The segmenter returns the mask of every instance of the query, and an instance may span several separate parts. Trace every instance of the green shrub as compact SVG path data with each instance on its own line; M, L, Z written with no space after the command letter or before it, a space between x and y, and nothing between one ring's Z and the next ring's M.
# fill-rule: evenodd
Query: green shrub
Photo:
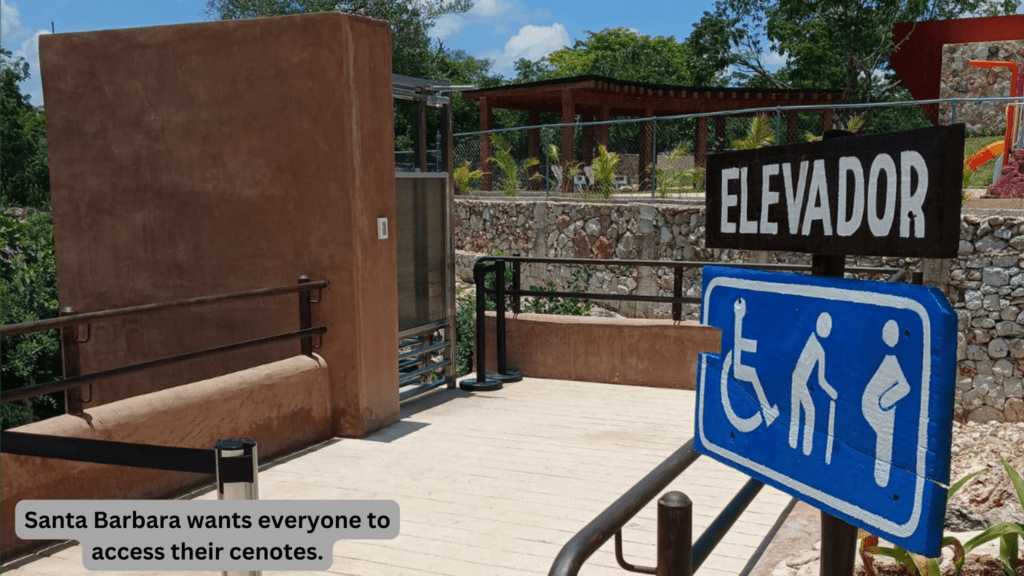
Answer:
M25 222L19 221L9 209L0 212L0 301L0 319L4 325L55 317L58 311L52 219L50 213L30 211ZM3 391L62 378L59 333L56 329L22 336L5 337L0 348L0 356ZM54 415L63 411L63 395L59 393L22 403L5 404L0 412L0 427L5 429L37 419Z
M457 194L464 195L469 193L473 186L478 185L484 173L480 170L470 170L470 162L466 162L453 170L453 178Z
M598 147L598 155L592 162L593 177L601 192L604 198L609 198L615 188L614 185L615 173L620 160L620 155L614 152L609 152L603 144Z
M475 288L471 288L473 295L460 299L457 306L455 323L456 329L456 375L462 376L475 370L473 363L473 352L475 336L476 301ZM534 298L525 302L522 308L524 312L548 314L575 315L585 315L593 308L593 304L582 300L557 298ZM573 272L567 291L578 293L582 293L591 277L591 270L583 268ZM493 291L496 287L496 274L490 273L485 276L485 288ZM494 296L486 295L485 310L496 311L496 300ZM531 286L529 290L535 290L551 292L556 291L556 285L550 281L546 287ZM505 280L505 289L512 290L511 266L507 266ZM508 296L505 309L510 312L512 308L512 297ZM494 256L508 255L501 251L497 251Z

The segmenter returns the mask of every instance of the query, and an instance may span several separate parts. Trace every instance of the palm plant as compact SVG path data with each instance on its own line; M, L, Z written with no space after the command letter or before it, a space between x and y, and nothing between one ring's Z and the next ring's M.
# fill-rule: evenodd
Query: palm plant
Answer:
M745 138L733 141L733 148L739 150L760 148L771 145L775 142L775 133L770 127L770 118L766 115L757 115L752 120L750 128Z
M483 175L482 170L471 170L470 165L468 161L453 170L453 179L455 184L456 190L458 194L467 194L474 184L478 184Z
M616 169L620 161L620 155L614 152L609 152L604 144L598 147L598 155L591 164L594 180L600 188L604 198L609 198L614 188L614 182Z

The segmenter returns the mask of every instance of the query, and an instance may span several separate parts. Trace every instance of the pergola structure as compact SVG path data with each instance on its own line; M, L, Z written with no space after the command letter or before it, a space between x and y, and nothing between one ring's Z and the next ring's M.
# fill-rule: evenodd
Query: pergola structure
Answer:
M584 121L606 121L613 117L652 118L658 116L705 113L776 106L818 105L825 106L836 103L841 92L796 90L674 86L620 81L605 77L588 75L481 89L463 92L463 99L479 102L480 131L493 129L493 109L523 110L527 112L529 126L540 125L540 113L560 113L564 124L573 124L579 114ZM704 166L707 152L708 117L698 117L697 122L697 140L695 150L695 165ZM652 131L649 120L641 131L639 166L649 166L652 160ZM575 127L565 125L562 129L562 158L571 164L575 162ZM583 126L586 141L607 146L608 125ZM540 129L532 129L528 137L528 156L540 157ZM787 141L794 142L797 137L795 113L787 113ZM490 139L483 133L480 138L481 166L491 154ZM832 126L831 108L822 111L826 130ZM650 175L642 172L640 188L650 188ZM481 183L483 190L491 189L490 174L485 173ZM593 148L584 151L584 163L592 160ZM725 131L722 123L716 123L716 131ZM570 184L563 178L563 188Z

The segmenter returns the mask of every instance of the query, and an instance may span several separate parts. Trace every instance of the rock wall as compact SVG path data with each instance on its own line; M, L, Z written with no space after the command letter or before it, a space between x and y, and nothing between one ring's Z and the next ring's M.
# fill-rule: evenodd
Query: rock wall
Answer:
M940 82L940 98L1010 97L1011 73L1007 68L984 69L970 66L969 60L1024 62L1024 40L1008 40L1004 41L944 45ZM979 103L958 103L956 121L966 124L968 133L1002 134L1005 130L1005 102L983 102ZM950 104L941 104L940 109L940 124L950 123L952 109Z
M848 258L848 267L899 267L924 274L924 283L938 287L948 296L959 318L956 414L959 419L978 421L1001 420L1024 422L1024 216L976 216L968 214L962 218L959 256L955 259L931 260L867 257ZM525 256L693 261L707 263L736 261L787 264L810 264L810 255L804 254L709 249L704 246L704 206L693 204L661 204L482 200L458 198L455 207L455 240L457 253L457 274L462 281L472 282L472 263L482 254L517 252ZM552 285L563 290L574 285L591 292L672 296L673 269L623 266L583 267L555 265L527 265L522 268L523 287ZM670 304L625 302L601 304L630 318L670 318ZM683 277L683 295L699 299L701 289L700 268L686 268ZM697 319L699 304L683 305L684 319ZM875 273L857 276L884 281L887 275Z

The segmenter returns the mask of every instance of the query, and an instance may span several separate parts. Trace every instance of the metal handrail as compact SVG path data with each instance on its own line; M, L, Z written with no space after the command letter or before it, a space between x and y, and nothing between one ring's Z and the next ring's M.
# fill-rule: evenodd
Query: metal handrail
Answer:
M565 544L556 558L549 572L549 576L576 576L586 560L618 532L640 511L701 455L695 450L692 438L620 497Z
M296 285L291 285L206 296L174 301L75 314L59 317L28 322L5 325L0 328L0 336L7 337L78 325L97 320L182 307L196 306L241 299L254 298L323 289L329 285L325 279Z
M225 353L256 346L297 339L306 339L316 335L323 335L327 330L325 326L320 326L267 337L182 354L82 375L78 375L63 379L0 392L0 403L8 403L79 387L92 381L108 377L126 374L221 353Z

